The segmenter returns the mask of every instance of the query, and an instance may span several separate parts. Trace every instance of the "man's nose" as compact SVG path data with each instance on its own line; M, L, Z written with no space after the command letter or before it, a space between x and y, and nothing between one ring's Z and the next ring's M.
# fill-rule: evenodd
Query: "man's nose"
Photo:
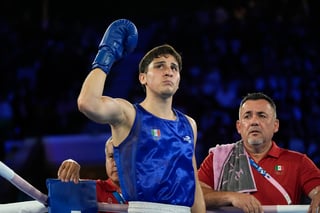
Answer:
M259 117L255 115L253 117L252 115L251 124L251 125L255 125L259 124Z
M173 70L169 67L170 68L166 68L164 72L165 72L165 75L172 76L173 74Z

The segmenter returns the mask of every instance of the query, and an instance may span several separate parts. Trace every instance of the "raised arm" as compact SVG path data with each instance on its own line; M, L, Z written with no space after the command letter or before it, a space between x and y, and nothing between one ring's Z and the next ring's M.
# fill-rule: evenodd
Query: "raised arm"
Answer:
M124 19L119 19L110 24L105 33L100 43L98 52L92 64L92 69L86 78L82 86L78 99L78 106L79 110L92 120L99 123L116 123L120 119L124 119L122 103L126 104L126 101L122 99L114 99L108 96L103 96L104 87L107 76L109 74L114 63L120 60L134 50L137 44L138 39L138 35L136 27L131 21Z

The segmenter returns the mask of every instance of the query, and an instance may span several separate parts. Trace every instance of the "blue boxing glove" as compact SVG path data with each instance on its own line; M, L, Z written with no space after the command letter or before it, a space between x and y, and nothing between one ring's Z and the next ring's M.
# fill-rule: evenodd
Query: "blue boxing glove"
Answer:
M92 64L92 69L96 68L100 68L107 74L109 73L112 66L115 62L124 57L128 54L134 51L137 45L138 39L138 34L136 26L130 21L126 19L120 19L111 23L107 29L99 45L99 49L97 54Z

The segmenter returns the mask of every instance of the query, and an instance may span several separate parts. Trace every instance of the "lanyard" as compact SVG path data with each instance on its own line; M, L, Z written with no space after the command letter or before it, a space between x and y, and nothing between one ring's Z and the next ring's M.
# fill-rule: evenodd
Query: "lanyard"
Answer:
M249 158L250 162L251 166L252 166L263 176L272 184L280 191L286 200L289 206L292 202L289 195L281 185L271 176L260 166L250 157Z
M114 191L113 194L114 196L120 204L125 204L126 202L122 195L116 191Z

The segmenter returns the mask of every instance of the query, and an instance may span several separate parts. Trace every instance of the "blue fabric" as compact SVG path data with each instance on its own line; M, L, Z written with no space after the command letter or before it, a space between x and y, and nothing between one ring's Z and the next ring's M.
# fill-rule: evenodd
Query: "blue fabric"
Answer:
M82 180L77 184L70 182L62 182L58 179L54 179L49 178L46 181L48 192L48 213L69 213L72 211L79 211L82 213L97 213L98 209L96 193L96 182L93 180Z
M118 147L114 147L114 156L117 166L123 196L128 201L141 201L188 206L192 206L194 201L195 185L195 176L192 164L192 159L194 151L194 137L191 125L184 114L175 109L177 118L175 121L158 118L145 110L139 105L135 103L136 111L136 117L132 128L128 136Z

